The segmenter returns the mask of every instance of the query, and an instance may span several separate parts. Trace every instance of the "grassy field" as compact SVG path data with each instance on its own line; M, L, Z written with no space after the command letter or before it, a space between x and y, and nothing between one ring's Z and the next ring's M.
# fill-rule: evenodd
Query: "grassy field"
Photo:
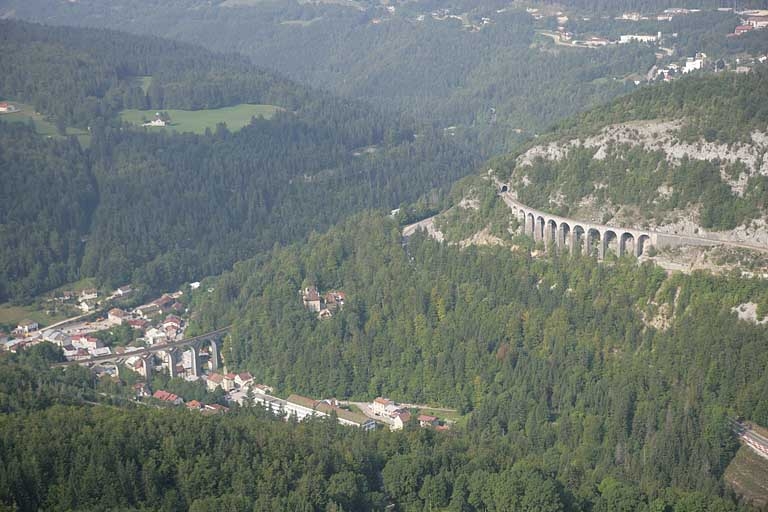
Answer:
M434 416L442 420L453 422L458 426L466 426L469 419L469 415L462 415L457 411L449 411L426 408L422 408L418 410L417 414L420 414Z
M34 123L36 132L42 136L60 138L61 136L58 132L54 124L46 120L44 116L36 112L33 106L10 100L9 101L20 109L20 112L0 114L0 121L7 122L17 122L28 123L31 119ZM66 130L66 134L76 136L82 146L87 147L90 143L90 136L87 131L69 127Z
M747 501L758 507L764 507L768 502L768 460L759 456L752 450L746 446L742 446L737 453L726 470L723 478L733 490Z
M169 130L180 132L191 132L199 134L204 133L206 128L214 129L218 123L225 123L230 131L236 131L249 124L252 117L262 116L268 120L281 108L270 105L240 104L236 106L214 109L192 111L182 110L163 110L170 115L170 125L166 127L148 127L147 129L156 131ZM120 116L123 120L132 124L140 125L146 120L154 119L156 111L152 110L133 110L122 111Z
M0 305L0 324L5 324L15 328L18 323L25 319L31 319L38 322L42 327L47 326L65 319L70 315L55 314L51 315L46 313L44 309L40 309L37 305L23 306L15 306L7 303Z
M318 17L308 20L303 20L299 19L295 20L289 20L281 21L279 25L292 25L301 26L305 27L310 25L313 23L322 19L322 17Z
M69 290L78 292L86 288L95 288L95 278L84 278L79 281L65 284L58 288L37 297L35 301L29 305L21 306L13 305L9 303L0 304L0 324L6 324L15 327L20 321L28 318L37 321L42 326L47 326L73 316L72 314L63 314L59 312L55 314L49 314L45 311L58 305L55 303L47 303L46 299L60 294L64 290ZM60 311L62 307L58 304Z

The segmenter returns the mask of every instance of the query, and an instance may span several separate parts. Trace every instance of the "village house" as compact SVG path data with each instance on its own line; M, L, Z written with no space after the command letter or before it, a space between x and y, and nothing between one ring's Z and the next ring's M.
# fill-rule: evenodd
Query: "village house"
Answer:
M113 325L121 325L126 318L127 317L127 313L121 309L117 308L113 308L109 310L107 317L108 322Z
M220 414L228 412L229 408L219 404L206 404L203 408L203 412L209 414Z
M48 330L43 333L43 339L58 346L62 347L71 344L71 337L59 330Z
M425 427L434 427L439 425L438 418L434 416L428 415L422 415L424 414L418 416L417 420L418 420L420 427L424 428Z
M751 26L756 29L762 29L768 27L768 16L752 16L747 18L745 24Z
M581 44L591 47L597 47L609 45L610 41L607 39L599 37L593 37L590 37L583 41L581 41Z
M144 319L148 319L160 313L161 311L160 307L156 304L153 303L144 305L138 307L134 309L135 314Z
M321 309L317 316L319 320L323 320L331 318L333 315L332 311L328 309L323 308L325 309Z
M131 319L126 322L126 323L134 329L140 330L144 330L147 327L148 323L146 320L140 319Z
M188 402L184 405L190 410L194 410L199 411L204 407L204 404L196 400L192 400Z
M264 395L275 392L273 388L264 384L257 384L252 387L252 388L256 394L257 393Z
M316 287L312 286L304 289L302 293L302 298L304 307L310 311L314 312L319 313L321 309L321 299Z
M80 301L94 300L98 298L98 291L94 288L89 288L87 289L83 289L80 293L79 297Z
M73 347L89 351L100 348L104 346L102 342L98 339L92 336L84 335L82 334L72 335L71 343Z
M87 349L74 347L73 345L69 345L62 348L65 357L69 360L79 360L86 359L90 357Z
M89 349L89 353L91 357L97 357L101 356L110 355L112 350L108 347L100 347L93 349Z
M130 285L125 285L127 286L118 287L115 292L115 296L116 295L120 297L123 297L130 294L133 291Z
M381 397L376 397L370 406L370 408L375 415L380 416L384 415L388 415L387 408L389 406L394 405L394 402L388 399Z
M146 331L144 336L147 341L149 345L153 345L167 342L167 336L166 332L157 328L153 327Z
M0 102L0 113L5 113L14 112L16 108L12 105L6 102Z
M219 387L223 387L224 376L220 374L216 373L212 373L207 376L206 385L209 391L213 391Z
M235 380L236 376L234 373L229 373L224 376L222 383L222 388L228 392L234 390L236 386Z
M28 335L33 332L39 330L39 325L36 321L29 319L23 319L17 326L16 331L20 334L24 335Z
M696 57L691 57L687 58L684 66L681 73L686 74L698 70L702 69L706 58L706 54L697 54Z
M163 294L162 296L155 300L151 302L163 311L171 307L175 300L172 296L167 294Z
M754 28L753 26L749 25L738 25L740 26L736 26L734 30L734 34L738 36L753 30Z
M181 325L181 319L174 315L167 316L162 325L165 330L171 329L176 330L180 329Z
M137 356L132 356L127 358L125 362L125 366L135 372L138 373L145 378L148 378L147 371L147 367L150 363L144 361L141 357Z
M325 302L326 308L332 311L339 310L343 308L346 297L344 291L331 291L325 294Z
M244 372L236 375L235 378L235 382L238 387L243 388L250 385L253 381L253 376L248 372Z
M152 396L156 399L167 403L171 403L174 405L179 405L183 403L183 399L177 395L164 390L157 390Z
M142 382L138 382L134 384L134 394L136 398L142 398L151 396L150 391L146 383Z
M410 420L411 416L410 412L406 411L402 411L395 414L393 418L393 422L390 428L392 430L402 430L405 426Z
M303 421L306 417L315 415L315 407L317 402L313 399L305 397L295 394L291 394L287 399L284 405L286 415L289 417L295 416L298 421Z
M160 112L156 112L155 118L149 121L142 123L142 126L147 127L164 127L168 124Z
M347 426L352 426L366 430L372 430L376 428L375 421L361 414L356 413L340 408L335 400L325 400L316 402L315 409L322 416L330 416L335 413L338 423Z
M656 35L651 35L633 34L621 35L619 39L619 44L627 44L632 42L651 43L658 42L661 38L661 32Z

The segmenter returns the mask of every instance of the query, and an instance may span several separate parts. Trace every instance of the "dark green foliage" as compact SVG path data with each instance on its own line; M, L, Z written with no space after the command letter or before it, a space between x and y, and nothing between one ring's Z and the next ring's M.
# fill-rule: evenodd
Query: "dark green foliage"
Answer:
M553 139L569 135L582 136L594 133L606 125L634 120L661 119L685 119L685 124L681 134L684 140L697 141L705 136L709 139L727 143L736 142L749 142L751 133L756 129L764 129L768 119L768 67L759 65L752 73L745 74L725 73L707 76L689 77L666 84L648 87L560 123L546 139Z
M397 5L398 13L380 24L372 21L381 15L372 4L365 12L339 5L265 2L235 8L219 1L212 4L191 0L162 4L148 1L59 6L32 0L14 6L17 17L52 23L106 27L139 33L169 36L220 51L236 50L261 66L274 69L304 83L316 85L347 97L364 99L386 110L403 111L442 128L459 124L458 137L465 137L479 147L487 157L560 119L635 88L623 79L629 74L646 72L655 62L652 48L628 45L591 51L558 47L548 38L535 35L536 21L522 9L496 10L509 5L493 2L457 2L456 9L466 9L475 24L485 15L495 20L478 31L466 30L457 19L434 21L428 11L451 6L441 2ZM424 21L415 22L416 13L427 13ZM304 26L289 22L312 21Z
M718 494L720 477L736 447L726 418L737 414L768 423L762 354L765 328L739 322L729 308L750 300L760 303L768 298L768 289L763 283L701 274L666 278L659 269L627 260L605 268L588 259L536 261L503 248L467 249L461 251L414 235L403 248L395 223L364 216L311 240L308 246L276 250L270 257L240 264L217 282L215 292L196 297L205 328L235 322L231 340L225 348L228 360L281 389L317 396L348 396L363 399L382 394L409 401L441 403L472 412L470 431L511 440L516 456L538 456L571 488L583 493L610 474L631 480L652 496L665 486ZM325 322L303 309L297 291L304 283L314 283L321 289L344 289L348 298L344 310ZM418 501L419 478L399 469L385 474L408 503ZM646 323L666 308L674 317L670 328L659 331ZM429 497L442 504L441 484L430 482ZM635 486L628 497L610 499L638 500Z
M0 358L0 411L1 415L14 412L44 409L56 403L71 404L86 399L93 399L96 381L88 369L75 367L66 372L50 371L48 367L52 363L62 361L64 356L58 347L45 343L30 348L17 355L3 354Z
M281 243L302 239L313 229L324 230L350 213L372 207L391 208L446 185L475 169L477 152L428 127L418 127L411 121L388 116L361 103L345 101L308 90L253 68L241 58L217 55L184 44L97 30L44 27L27 23L2 21L0 44L8 47L7 73L0 71L0 91L15 91L15 83L40 110L68 122L92 124L92 145L86 152L72 142L41 141L27 128L0 126L5 148L0 154L5 188L2 236L4 247L0 261L0 300L22 300L81 276L96 276L102 286L115 286L131 281L158 290L222 271L234 262ZM154 73L154 83L172 82L172 86L151 85L148 95L161 86L162 105L193 108L245 101L274 103L286 109L271 120L254 119L251 125L232 135L223 125L206 135L151 133L122 126L109 117L125 105L118 89L146 73ZM51 50L55 74L48 75L41 62L21 55L40 46ZM84 102L99 105L99 111L80 115L70 109ZM88 85L102 75L106 77L103 85ZM24 50L17 55L10 51L14 46Z
M94 119L112 116L124 108L154 109L173 108L192 110L228 106L240 103L274 104L290 109L298 108L310 98L307 90L265 71L257 70L244 58L233 55L214 54L186 44L172 42L154 37L137 37L106 30L82 30L63 27L50 27L2 19L0 23L0 47L3 57L0 61L0 95L32 103L36 109L66 123L84 127L94 123ZM144 92L138 79L144 76L152 76L148 91Z
M83 252L83 237L88 231L92 213L98 201L97 187L84 153L75 140L48 140L40 138L28 127L20 124L0 122L0 167L3 185L0 191L0 273L0 302L10 296L24 301L41 292L78 279L80 262Z
M566 156L558 160L536 159L531 166L515 167L515 154L496 162L502 173L512 174L512 187L518 191L520 200L525 204L564 215L570 215L584 197L594 196L599 204L636 207L639 222L653 220L662 225L674 209L699 208L701 227L715 230L727 230L761 217L768 199L765 177L756 174L747 178L743 195L733 191L726 180L736 180L743 174L752 172L743 163L716 160L699 160L685 156L671 163L665 151L609 141L601 146L604 158L593 158L598 148L570 147ZM727 73L711 77L686 78L667 85L650 87L563 123L537 145L555 140L561 143L574 138L583 139L608 125L636 120L681 120L681 129L669 134L674 149L675 140L693 143L750 144L753 131L764 131L768 121L768 111L761 105L768 102L768 68L762 67L746 76ZM555 205L550 201L557 196L563 198Z
M738 508L724 493L719 480L737 447L727 418L740 415L767 424L765 328L738 321L730 307L747 301L768 302L768 287L760 281L702 274L667 276L657 268L627 259L606 267L588 259L533 260L526 254L499 247L457 249L414 235L403 245L396 221L365 213L309 241L308 245L283 248L241 264L190 298L200 330L231 322L236 324L223 350L228 366L250 370L258 380L313 396L351 396L365 400L380 393L404 401L431 401L472 411L468 424L445 434L411 427L403 433L364 433L323 420L306 424L283 423L258 410L235 409L224 417L206 418L188 411L49 408L58 401L100 398L85 371L45 369L57 357L43 345L2 364L4 417L0 417L0 459L0 501L26 509L127 507L159 509L380 510L389 500L402 510L446 507L452 510L695 510L732 511ZM298 289L308 283L347 292L346 306L329 320L321 321L302 307ZM655 329L647 323L663 310L671 319L668 329ZM156 384L193 396L199 391L171 381Z

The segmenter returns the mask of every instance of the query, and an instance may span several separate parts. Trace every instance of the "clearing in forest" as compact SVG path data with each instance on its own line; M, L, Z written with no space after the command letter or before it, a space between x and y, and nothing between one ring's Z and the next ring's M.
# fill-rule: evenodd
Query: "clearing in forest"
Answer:
M27 124L34 123L35 130L37 134L45 137L58 138L63 137L55 125L42 114L35 111L34 106L11 100L7 100L19 109L17 112L7 113L0 115L0 122L19 122ZM81 129L70 127L66 127L65 132L65 136L76 136L83 147L89 146L90 142L90 134L86 131Z
M240 104L233 106L216 109L190 110L163 109L162 112L167 113L170 118L169 124L164 127L147 127L151 130L170 130L178 132L191 132L199 134L203 134L208 127L213 131L218 123L225 123L230 131L237 131L250 123L252 117L263 117L269 120L281 108L273 105L245 104ZM128 123L140 125L155 118L157 110L140 110L132 109L121 111L121 118Z

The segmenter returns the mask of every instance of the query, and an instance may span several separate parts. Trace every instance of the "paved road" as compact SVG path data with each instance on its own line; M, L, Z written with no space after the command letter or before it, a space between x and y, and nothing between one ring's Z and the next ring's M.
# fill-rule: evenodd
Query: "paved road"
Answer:
M751 428L747 424L734 421L731 422L734 431L742 441L756 453L762 457L768 459L768 439Z

